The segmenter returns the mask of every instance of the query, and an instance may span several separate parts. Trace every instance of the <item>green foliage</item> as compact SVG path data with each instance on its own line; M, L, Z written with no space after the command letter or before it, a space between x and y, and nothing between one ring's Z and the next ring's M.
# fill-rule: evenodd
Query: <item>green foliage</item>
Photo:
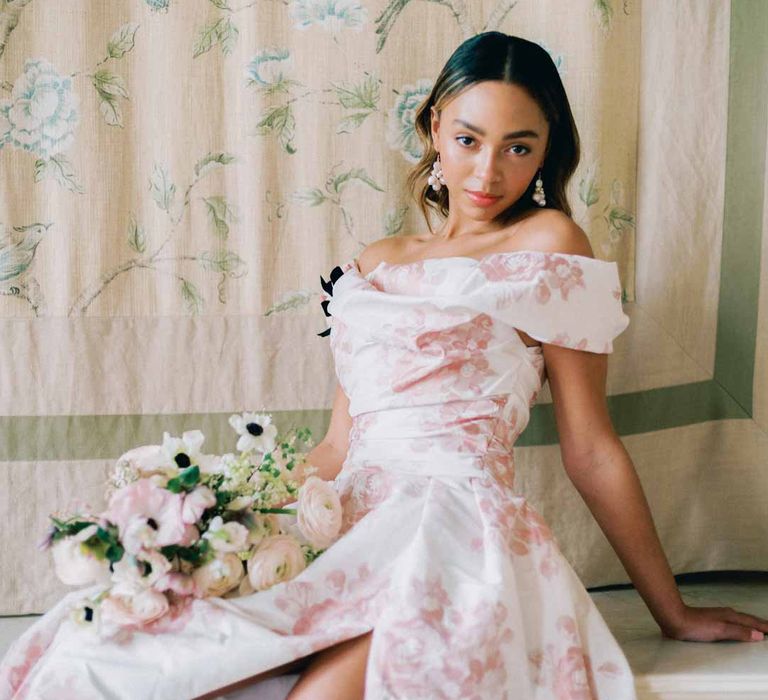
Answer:
M177 477L169 480L166 486L168 490L174 493L179 493L183 490L187 492L192 491L200 481L200 471L199 466L195 465L182 470Z
M144 253L146 249L146 235L143 227L139 226L133 214L131 212L128 228L128 243L130 247L138 253Z
M212 170L235 161L236 157L227 153L220 152L216 153L208 153L195 164L194 169L196 179L198 179Z
M80 184L76 178L75 171L68 157L63 151L52 156L48 159L36 159L34 166L34 182L39 182L45 178L50 176L60 185L72 192L80 194L85 192L84 187Z
M165 211L170 211L174 198L176 190L176 186L171 180L167 170L164 166L155 164L150 180L149 189L152 197L159 207Z
M196 285L186 278L181 278L181 293L187 308L190 313L199 313L202 308L204 301Z
M110 58L121 58L132 50L135 44L135 34L140 24L130 22L121 26L110 38L107 44L107 53Z

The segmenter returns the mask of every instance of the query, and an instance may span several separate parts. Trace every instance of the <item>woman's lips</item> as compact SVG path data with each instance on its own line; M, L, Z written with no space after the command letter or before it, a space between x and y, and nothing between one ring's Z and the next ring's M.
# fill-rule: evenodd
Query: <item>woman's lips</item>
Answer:
M481 206L488 206L494 203L500 199L500 196L488 197L469 190L465 190L469 198L475 203Z

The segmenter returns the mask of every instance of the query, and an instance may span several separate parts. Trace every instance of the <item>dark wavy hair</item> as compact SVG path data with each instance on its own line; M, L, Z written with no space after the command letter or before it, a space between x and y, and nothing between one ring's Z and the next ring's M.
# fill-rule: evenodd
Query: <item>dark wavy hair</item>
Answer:
M446 186L435 192L427 182L437 153L432 142L430 125L432 105L440 113L445 104L465 89L482 81L502 81L522 87L540 107L549 125L549 138L542 168L543 185L546 195L546 207L560 210L571 217L571 209L567 200L566 187L578 164L580 157L580 141L567 96L558 71L548 52L536 43L497 31L488 31L476 35L463 42L448 59L427 98L416 109L415 130L425 148L418 163L408 173L406 188L418 203L432 234L428 208L436 210L445 218L448 214L448 192ZM534 177L525 193L496 218L503 223L510 221L531 208L540 208L531 198L535 185Z

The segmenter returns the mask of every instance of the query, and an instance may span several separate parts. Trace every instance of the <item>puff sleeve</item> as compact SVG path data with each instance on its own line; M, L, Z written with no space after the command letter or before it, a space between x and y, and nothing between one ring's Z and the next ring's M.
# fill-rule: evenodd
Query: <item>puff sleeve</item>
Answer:
M554 253L532 253L495 259L482 266L484 274L491 284L496 287L496 312L504 321L523 331L540 342L599 353L613 352L613 340L625 330L630 321L621 304L622 293L617 264L585 256Z

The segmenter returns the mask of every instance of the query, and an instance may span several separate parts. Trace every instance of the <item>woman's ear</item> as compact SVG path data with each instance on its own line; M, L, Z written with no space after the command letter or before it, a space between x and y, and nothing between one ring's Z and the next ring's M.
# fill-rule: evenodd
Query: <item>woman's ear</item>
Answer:
M433 145L436 151L439 151L439 116L434 106L430 106L430 118L431 134Z

